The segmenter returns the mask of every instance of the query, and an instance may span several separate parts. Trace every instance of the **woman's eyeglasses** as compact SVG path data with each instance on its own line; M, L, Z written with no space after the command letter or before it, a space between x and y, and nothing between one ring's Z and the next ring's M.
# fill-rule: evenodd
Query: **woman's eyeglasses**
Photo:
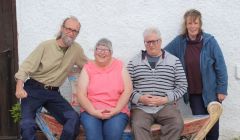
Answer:
M99 53L110 53L110 50L108 49L96 48L96 52Z

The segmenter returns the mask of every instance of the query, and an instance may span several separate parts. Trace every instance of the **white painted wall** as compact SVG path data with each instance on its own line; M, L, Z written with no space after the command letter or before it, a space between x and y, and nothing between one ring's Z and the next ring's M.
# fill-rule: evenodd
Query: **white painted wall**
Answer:
M93 48L95 44L100 38L105 37L109 38L113 42L114 52L114 56L119 58L127 63L130 58L140 50L144 48L142 33L145 28L151 26L155 26L159 27L162 33L163 41L163 47L180 32L183 13L190 8L196 8L202 12L203 20L203 30L214 35L218 41L224 54L227 65L229 77L229 95L223 104L224 110L220 123L221 139L228 140L240 135L240 85L240 81L236 77L236 66L240 66L240 49L238 49L240 42L240 0L234 0L229 1L225 0L207 0L203 1L195 0L113 0L103 0L99 1L93 0L17 0L17 16L19 40L19 56L20 64L39 43L47 39L53 38L59 29L61 23L64 18L70 15L76 16L81 22L82 26L81 31L77 40L83 47L88 57L93 58Z

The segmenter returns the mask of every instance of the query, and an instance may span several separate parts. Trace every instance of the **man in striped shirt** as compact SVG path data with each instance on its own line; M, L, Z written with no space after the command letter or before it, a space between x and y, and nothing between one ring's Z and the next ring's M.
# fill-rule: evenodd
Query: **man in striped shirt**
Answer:
M146 50L142 51L138 54L130 61L128 65L128 69L132 79L133 83L133 92L131 98L131 123L135 140L151 140L151 135L150 130L152 123L157 123L161 125L161 129L160 140L177 140L180 136L181 132L183 128L183 120L181 116L180 112L177 108L175 102L185 94L187 90L187 82L185 74L180 60L176 57L165 51L161 49L161 45L162 41L159 29L154 27L146 29L143 34L145 47Z

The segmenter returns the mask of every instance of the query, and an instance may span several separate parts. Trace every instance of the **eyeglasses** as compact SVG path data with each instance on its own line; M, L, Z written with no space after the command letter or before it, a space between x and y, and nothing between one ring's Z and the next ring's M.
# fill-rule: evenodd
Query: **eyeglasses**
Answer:
M76 35L79 33L79 30L77 30L64 26L63 27L67 32L68 33L72 32L73 33Z
M96 48L96 52L98 53L102 53L100 52L105 53L110 53L110 50L108 49Z
M144 41L145 46L150 46L152 44L153 45L157 45L159 43L160 39L158 39L156 40Z

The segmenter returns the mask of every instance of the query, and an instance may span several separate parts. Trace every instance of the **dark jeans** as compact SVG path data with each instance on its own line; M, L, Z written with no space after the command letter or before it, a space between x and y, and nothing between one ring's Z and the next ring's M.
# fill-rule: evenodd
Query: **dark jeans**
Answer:
M208 114L207 109L204 105L203 98L202 100L202 95L190 95L189 98L190 105L193 115L203 115ZM218 140L219 136L219 120L218 120L209 132L206 137L206 140Z
M21 104L21 112L22 118L20 123L21 133L23 140L36 140L36 138L35 134L36 130L35 115L38 108L43 107L47 109L63 126L63 129L62 134L60 138L62 140L74 140L77 135L78 135L79 131L80 123L78 114L74 111L70 104L61 96L59 91L55 90L48 90L28 80L24 85L24 88L28 94L27 98L23 98Z

